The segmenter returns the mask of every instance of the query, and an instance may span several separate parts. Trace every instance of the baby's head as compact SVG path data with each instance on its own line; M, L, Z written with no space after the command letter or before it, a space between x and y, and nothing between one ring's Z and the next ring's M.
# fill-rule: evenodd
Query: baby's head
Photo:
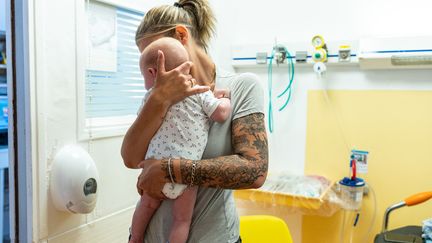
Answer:
M163 37L154 41L145 48L140 57L140 63L139 63L141 72L144 77L145 81L145 87L147 90L153 87L154 82L156 78L157 66L158 50L160 50L164 53L165 61L165 68L167 72L177 67L183 63L189 60L188 53L182 44L177 40L173 38L169 37Z

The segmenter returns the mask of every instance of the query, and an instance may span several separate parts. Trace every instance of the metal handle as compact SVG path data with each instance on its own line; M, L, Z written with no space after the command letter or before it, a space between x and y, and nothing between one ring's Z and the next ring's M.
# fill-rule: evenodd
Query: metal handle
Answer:
M404 200L405 204L408 206L413 206L424 202L432 198L432 191L428 191L430 192L424 192L412 195Z
M386 209L384 218L382 228L382 232L386 232L387 230L389 217L390 213L394 210L405 206L406 205L404 201L403 201L401 202L400 202L391 206Z
M387 208L384 217L382 228L382 232L386 232L387 231L389 216L392 211L399 208L406 206L413 206L424 202L432 198L432 191L428 191L430 192L424 192L412 195L402 201Z

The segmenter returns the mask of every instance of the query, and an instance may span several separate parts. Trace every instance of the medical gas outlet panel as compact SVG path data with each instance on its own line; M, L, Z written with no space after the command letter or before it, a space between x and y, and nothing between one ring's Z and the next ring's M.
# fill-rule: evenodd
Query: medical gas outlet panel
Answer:
M308 67L317 63L323 63L327 66L358 66L362 69L432 69L432 36L412 37L378 38L374 38L355 40L344 40L340 41L326 40L322 35L316 35L303 42L291 42L275 41L271 44L251 44L233 45L231 50L232 56L232 64L234 68L251 67L268 67L270 59L273 66L287 65L290 58L297 68L304 66Z
M358 59L357 55L358 47L358 42L354 41L340 41L326 42L322 36L317 35L307 42L301 43L278 43L258 45L234 45L232 48L232 63L234 68L249 67L253 66L260 67L266 67L270 63L270 59L273 59L272 65L276 66L283 65L287 65L288 59L292 59L297 68L302 66L309 67L317 62L323 62L332 65L358 65Z

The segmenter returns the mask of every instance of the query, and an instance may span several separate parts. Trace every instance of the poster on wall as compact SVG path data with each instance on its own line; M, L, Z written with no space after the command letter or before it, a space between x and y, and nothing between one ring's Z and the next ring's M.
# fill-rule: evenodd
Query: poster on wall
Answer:
M94 1L90 1L87 10L87 51L88 55L87 62L87 70L114 72L117 72L117 43L116 20L116 8L112 6L100 3Z

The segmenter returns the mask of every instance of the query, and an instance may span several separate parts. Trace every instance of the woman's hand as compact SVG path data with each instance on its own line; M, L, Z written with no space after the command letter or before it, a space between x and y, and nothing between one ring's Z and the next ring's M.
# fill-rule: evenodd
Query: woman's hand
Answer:
M140 168L142 168L142 171L138 178L137 185L138 194L142 195L145 191L150 197L161 200L167 199L165 195L161 192L164 186L168 181L166 179L166 173L162 165L162 161L160 160L149 159L149 160L142 161L139 165Z
M185 62L176 68L166 72L165 65L165 60L163 52L159 50L158 53L157 68L157 72L153 93L156 96L160 99L163 100L171 105L176 103L191 95L208 91L211 88L207 86L194 85L196 82L190 74L190 70L193 64L189 61Z
M191 95L209 90L209 86L200 86L196 85L192 87L194 80L189 73L192 63L187 61L169 72L165 71L165 61L163 52L158 51L158 62L156 79L154 85L154 89L151 93L137 118L128 130L125 136L122 144L121 153L124 163L129 168L137 168L139 164L145 157L149 143L161 125L170 106Z

